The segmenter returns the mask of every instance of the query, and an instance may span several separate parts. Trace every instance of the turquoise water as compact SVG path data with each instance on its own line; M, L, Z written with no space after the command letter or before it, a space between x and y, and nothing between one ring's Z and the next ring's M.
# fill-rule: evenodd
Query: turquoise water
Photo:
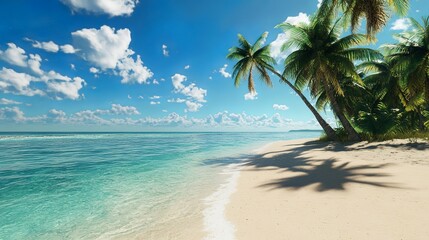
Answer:
M161 236L174 233L177 229L171 227L201 219L204 206L202 199L214 191L222 181L221 171L223 164L207 164L209 163L227 161L233 156L238 156L272 141L314 137L318 137L321 133L307 132L295 132L293 133L56 133L0 134L0 239L98 239L137 236L147 239L151 236Z

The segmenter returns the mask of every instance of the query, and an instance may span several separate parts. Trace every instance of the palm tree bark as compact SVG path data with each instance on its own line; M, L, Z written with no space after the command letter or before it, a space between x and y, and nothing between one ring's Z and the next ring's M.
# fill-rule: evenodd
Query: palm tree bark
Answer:
M326 80L325 80L323 85L330 101L332 107L335 114L338 118L341 123L348 134L348 140L353 141L361 141L361 139L359 135L350 123L343 112L341 110L336 100L334 92L332 88L328 84Z
M283 76L273 69L268 69L273 73L289 86L302 100L305 104L308 107L315 117L319 124L322 128L326 134L329 140L338 140L337 136L333 128L327 123L313 106L302 93L299 89L298 89L290 82Z

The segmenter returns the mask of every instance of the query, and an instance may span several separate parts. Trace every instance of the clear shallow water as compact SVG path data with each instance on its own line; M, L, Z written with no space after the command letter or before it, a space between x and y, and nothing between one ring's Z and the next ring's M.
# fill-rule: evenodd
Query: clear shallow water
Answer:
M188 223L201 220L204 206L202 199L215 191L223 179L221 173L223 164L211 164L215 161L227 161L231 156L248 153L264 144L272 141L316 137L321 135L316 132L296 132L292 133L56 133L32 133L0 134L0 239L82 239L115 238L138 236L147 239L165 236L174 237L176 229L170 226L186 227Z

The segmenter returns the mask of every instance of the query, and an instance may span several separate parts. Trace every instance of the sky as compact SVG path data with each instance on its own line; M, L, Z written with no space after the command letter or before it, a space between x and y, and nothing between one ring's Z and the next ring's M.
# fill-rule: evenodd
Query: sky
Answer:
M235 88L231 74L234 63L226 59L229 48L237 44L237 33L242 34L252 43L265 31L270 32L265 44L271 44L271 54L278 62L277 69L282 69L282 62L289 52L279 50L288 35L273 27L286 21L292 24L308 20L318 7L318 0L220 0L216 1L200 0L183 0L179 1L163 0L46 0L42 1L8 0L1 3L0 19L0 131L287 131L293 129L320 129L314 117L297 95L273 76L273 88L267 87L261 82L256 83L256 95L248 94L245 80L239 87ZM370 46L376 48L382 43L393 43L392 34L409 29L409 20L393 15L383 31L378 34L378 42ZM411 7L408 15L417 19L429 15L428 0L411 0ZM328 108L322 115L335 127L335 120Z

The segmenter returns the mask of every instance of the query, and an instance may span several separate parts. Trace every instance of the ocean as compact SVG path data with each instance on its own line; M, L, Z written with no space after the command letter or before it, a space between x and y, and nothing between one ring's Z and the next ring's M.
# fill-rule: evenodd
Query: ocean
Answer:
M0 239L172 239L227 239L233 237L233 226L224 218L223 209L228 197L234 190L234 181L238 178L237 166L255 150L272 141L319 137L321 132L285 132L281 133L0 133Z

